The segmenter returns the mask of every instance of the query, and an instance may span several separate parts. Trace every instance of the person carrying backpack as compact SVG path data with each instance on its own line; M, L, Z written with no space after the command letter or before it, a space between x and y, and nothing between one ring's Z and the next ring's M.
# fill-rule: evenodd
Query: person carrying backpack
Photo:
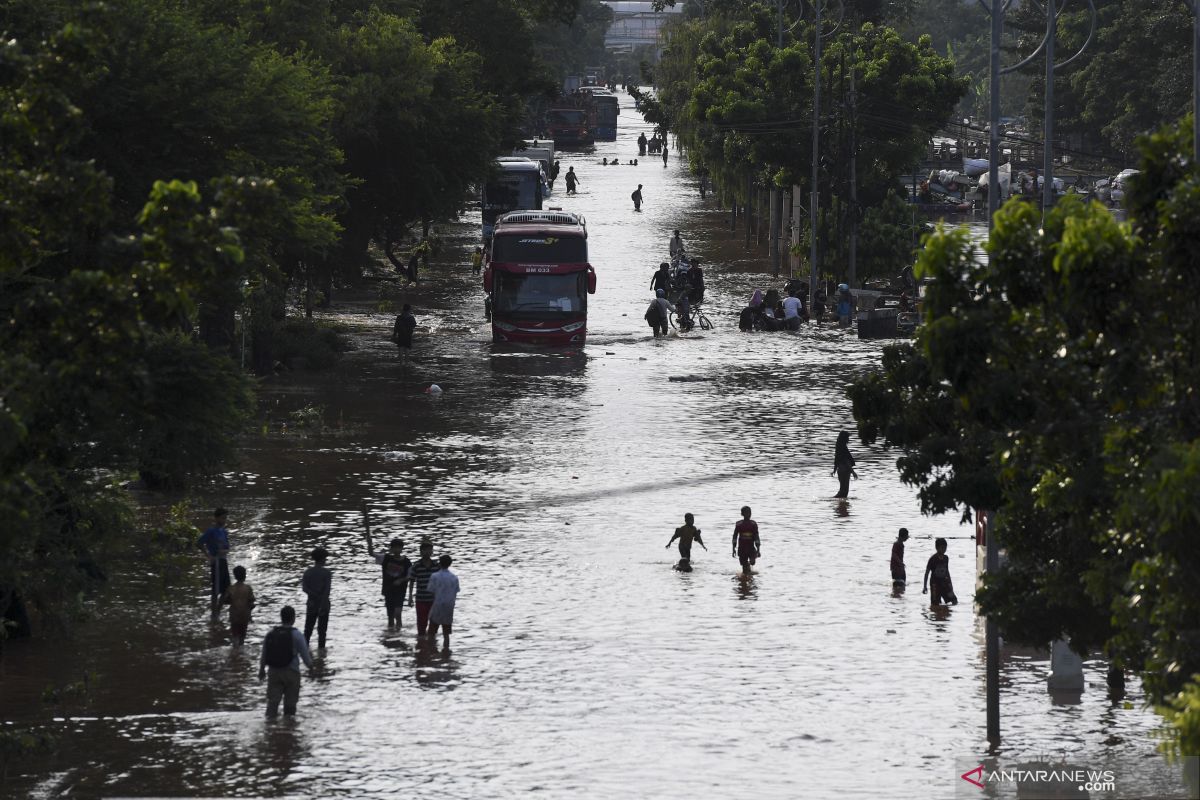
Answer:
M637 188L631 195L632 202L633 200L635 212L640 210L642 202L642 186L640 183Z
M675 307L665 298L665 292L661 289L656 289L656 296L651 302L644 314L644 318L653 330L654 336L666 336L669 322L668 313L675 311Z
M300 687L300 660L312 671L313 661L306 641L302 633L294 627L296 612L292 606L284 606L280 611L281 624L270 631L264 639L260 657L259 679L267 678L267 717L276 717L282 698L285 715L290 716L296 713Z

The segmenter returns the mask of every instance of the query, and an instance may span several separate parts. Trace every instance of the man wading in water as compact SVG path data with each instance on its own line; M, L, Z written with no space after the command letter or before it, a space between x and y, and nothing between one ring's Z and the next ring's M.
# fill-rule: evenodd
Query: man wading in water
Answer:
M751 509L748 505L741 508L743 519L735 525L732 541L733 551L733 556L739 558L743 571L744 576L749 577L752 573L751 567L761 555L761 546L757 523L751 519Z

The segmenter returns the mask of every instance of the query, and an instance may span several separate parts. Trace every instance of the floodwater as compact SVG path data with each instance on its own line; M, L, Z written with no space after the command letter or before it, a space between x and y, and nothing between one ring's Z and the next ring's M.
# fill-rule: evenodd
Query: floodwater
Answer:
M914 491L898 482L892 453L851 440L859 475L845 504L833 499L832 455L837 432L853 426L844 386L878 364L882 345L827 326L792 334L739 334L734 317L755 286L777 285L762 253L748 254L711 197L703 204L673 150L668 165L648 155L636 166L599 166L602 156L633 158L642 124L624 94L619 140L588 154L562 154L582 178L578 197L553 196L551 204L585 214L600 288L590 303L588 346L576 352L510 351L493 346L465 251L478 235L478 213L443 232L448 243L420 289L407 293L390 277L376 290L347 298L332 315L355 327L356 348L329 374L290 374L263 387L265 435L248 436L240 465L204 488L198 503L230 507L235 563L245 565L260 602L245 652L230 651L225 624L208 624L203 566L164 594L140 565L129 565L72 640L17 643L0 659L3 720L56 734L56 748L7 765L6 794L31 797L210 796L377 797L426 793L459 798L528 797L955 797L970 766L1039 758L1093 766L1124 759L1119 778L1166 794L1174 785L1150 738L1159 723L1132 682L1125 703L1108 700L1102 662L1089 660L1083 696L1055 702L1045 691L1046 655L1007 650L1002 674L1003 744L991 753L985 741L983 626L971 609L976 560L971 528L952 518L921 518ZM377 567L367 559L360 508L366 502L379 541L429 535L454 561L462 586L451 653L416 644L411 609L398 636L386 631ZM298 718L268 723L256 671L258 643L284 603L304 608L298 585L309 547L327 546L335 582L329 647L303 685ZM654 340L642 319L652 272L676 227L706 264L713 331ZM960 606L934 614L919 589L935 536L946 536ZM763 558L746 581L729 549L732 526L747 503L761 526ZM403 363L386 339L393 313L380 301L413 302L422 327L412 358ZM689 510L706 537L690 575L671 570L678 554L663 547ZM900 526L908 526L908 594L893 596L888 569L889 548ZM63 709L40 702L44 686L72 682L88 671L96 676L86 699ZM288 412L308 406L323 408L324 431L280 430ZM639 215L628 198L640 182L646 199ZM422 392L433 381L446 391L439 399Z

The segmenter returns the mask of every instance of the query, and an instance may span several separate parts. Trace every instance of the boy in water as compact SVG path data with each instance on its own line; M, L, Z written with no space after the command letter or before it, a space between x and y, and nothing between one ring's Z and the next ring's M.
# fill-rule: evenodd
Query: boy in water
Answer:
M428 586L431 575L438 569L438 564L432 560L433 543L428 539L423 539L419 547L420 559L412 565L409 575L409 604L413 605L415 597L418 636L425 636L427 631L430 610L433 604L434 596L429 590Z
M233 646L238 647L243 646L251 616L251 612L255 605L255 598L252 588L245 583L246 569L239 565L232 570L236 582L226 589L222 597L222 603L230 606L230 625L231 637Z
M893 584L896 587L903 587L906 582L906 573L904 561L904 544L910 536L906 528L900 528L897 539L893 544L892 548L890 565Z
M400 627L401 617L412 561L403 552L404 542L398 538L391 541L388 552L377 553L373 547L373 541L368 529L367 534L368 552L371 558L382 567L382 590L389 627Z
M203 532L196 545L204 550L210 563L211 593L211 614L214 621L218 618L221 600L225 590L231 585L227 558L230 548L229 533L226 527L227 513L226 508L216 508L213 515L214 524Z
M732 542L733 550L733 556L739 558L743 570L743 574L748 577L751 573L751 568L761 555L761 546L757 524L751 518L751 507L743 506L741 510L743 519L735 525Z
M449 651L449 638L451 634L456 597L460 590L458 577L449 570L453 559L448 555L442 555L438 562L440 569L429 577L428 589L433 596L429 617L429 631L431 640L435 639L440 625L443 632L443 648Z
M304 639L309 643L315 625L318 632L318 648L325 648L330 608L330 598L332 573L325 565L328 553L324 548L318 547L309 553L314 562L314 566L307 569L302 578L302 588L307 597Z
M932 585L931 605L957 604L957 598L954 592L948 568L947 545L946 539L938 537L935 541L936 553L928 560L924 578L923 593L928 593Z
M701 531L694 526L694 515L686 512L684 519L684 525L675 529L674 534L666 546L667 550L677 539L679 540L678 549L682 560L690 562L691 545L693 540L707 550L701 538Z

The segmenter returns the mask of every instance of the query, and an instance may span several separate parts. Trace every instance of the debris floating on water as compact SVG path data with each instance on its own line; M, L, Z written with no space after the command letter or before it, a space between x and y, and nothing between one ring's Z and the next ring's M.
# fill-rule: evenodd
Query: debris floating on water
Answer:
M669 376L668 380L671 382L700 382L708 380L708 378L704 376L694 375L681 375L679 376Z
M442 388L435 383L430 385L424 392L433 396L440 396L443 392Z

